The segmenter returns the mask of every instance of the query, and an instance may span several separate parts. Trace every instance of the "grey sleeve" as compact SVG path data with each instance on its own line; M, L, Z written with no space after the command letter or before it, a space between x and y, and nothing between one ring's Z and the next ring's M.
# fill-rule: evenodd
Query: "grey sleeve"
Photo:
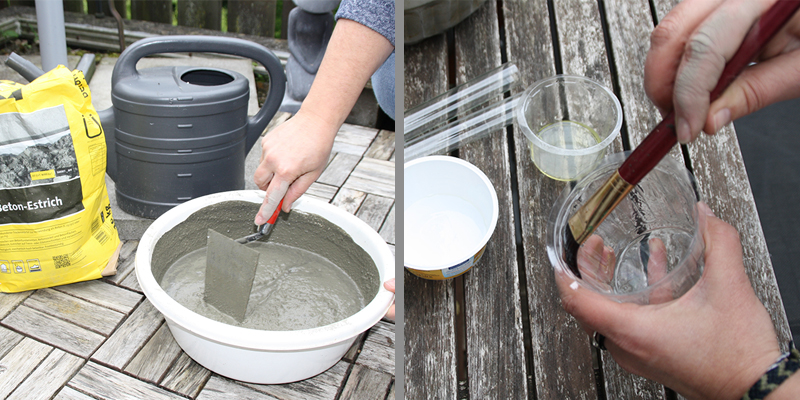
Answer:
M379 33L392 43L393 47L395 44L395 4L394 0L342 0L336 15L336 19L345 18L359 23Z

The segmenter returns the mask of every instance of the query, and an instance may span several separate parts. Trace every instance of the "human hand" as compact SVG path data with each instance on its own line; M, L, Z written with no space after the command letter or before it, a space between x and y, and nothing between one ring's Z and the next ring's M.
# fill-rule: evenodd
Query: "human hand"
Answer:
M384 282L384 288L393 293L395 293L395 277ZM395 320L395 306L394 301L384 317L394 322Z
M312 113L301 111L263 137L262 142L262 153L260 163L254 175L254 180L259 188L266 191L265 199L255 219L255 224L260 225L266 222L276 209L280 200L284 198L283 209L286 213L291 210L292 203L300 197L321 174L327 163L338 128L317 117Z
M696 139L701 130L712 135L733 120L776 102L800 96L800 39L800 13L796 14L788 23L765 47L756 64L747 68L714 103L709 104L709 95L716 85L727 61L734 55L751 26L777 0L685 0L675 6L656 27L650 36L651 44L645 63L645 91L663 114L674 108L677 138L682 144Z
M715 217L706 204L698 203L701 231L705 245L703 275L693 288L678 299L664 303L644 306L630 303L618 303L578 284L565 272L557 271L556 278L565 310L574 316L587 333L598 332L606 337L605 346L619 365L625 370L659 382L675 390L688 398L740 398L780 355L780 351L770 316L756 297L743 267L742 252L738 234L732 226ZM651 252L651 256L658 263L658 257Z

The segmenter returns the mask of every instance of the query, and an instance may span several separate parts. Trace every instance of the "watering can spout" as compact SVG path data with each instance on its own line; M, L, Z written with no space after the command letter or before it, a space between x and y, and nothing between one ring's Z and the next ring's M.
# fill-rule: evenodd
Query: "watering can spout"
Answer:
M116 181L117 174L116 149L115 143L116 144L114 132L115 128L114 109L111 107L97 112L100 120L101 126L105 136L107 156L107 163L106 172L112 180Z

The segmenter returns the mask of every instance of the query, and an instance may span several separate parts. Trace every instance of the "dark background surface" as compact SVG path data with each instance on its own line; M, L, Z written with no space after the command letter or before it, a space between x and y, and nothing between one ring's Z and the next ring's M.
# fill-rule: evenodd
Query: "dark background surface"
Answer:
M796 344L800 343L800 244L800 98L770 105L750 115L737 119L734 123L764 233L793 337Z

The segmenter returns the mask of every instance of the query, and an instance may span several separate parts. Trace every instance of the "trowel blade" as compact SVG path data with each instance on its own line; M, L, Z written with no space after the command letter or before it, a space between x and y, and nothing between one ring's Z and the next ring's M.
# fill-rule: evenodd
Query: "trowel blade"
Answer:
M253 249L246 247L223 235L209 228L208 233L207 258L204 299L209 304L240 322L244 320L260 253Z

